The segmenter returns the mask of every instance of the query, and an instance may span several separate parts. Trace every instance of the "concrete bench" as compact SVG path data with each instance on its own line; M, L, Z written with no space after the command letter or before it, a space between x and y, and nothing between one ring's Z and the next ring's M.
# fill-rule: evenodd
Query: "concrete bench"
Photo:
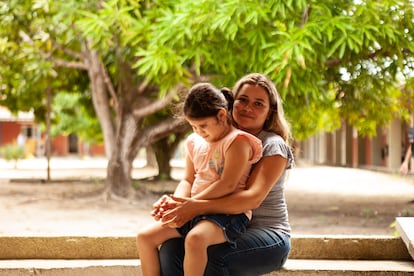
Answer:
M406 245L406 246L413 260L414 258L414 217L397 217L396 220L396 228L397 230L400 234L402 239Z
M141 276L139 268L139 260L118 259L98 260L33 260L16 260L0 261L0 275L15 276L32 275L53 276L51 275L66 276ZM283 269L267 274L267 276L318 275L383 275L414 275L414 268L412 262L403 261L353 260L319 260L297 259L289 259Z
M140 276L139 264L139 256L135 248L135 237L0 237L0 275L17 276L23 275L96 276L117 275L130 276ZM292 250L289 259L282 270L268 274L268 276L279 275L396 275L414 275L414 263L402 239L397 237L369 236L293 236L292 241Z

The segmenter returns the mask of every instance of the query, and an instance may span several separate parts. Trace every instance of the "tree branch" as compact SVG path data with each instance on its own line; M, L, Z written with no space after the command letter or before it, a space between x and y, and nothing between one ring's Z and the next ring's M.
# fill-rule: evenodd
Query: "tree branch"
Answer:
M119 104L117 96L113 85L105 66L104 65L102 61L103 60L99 60L100 65L102 73L103 73L104 81L112 98L114 101L114 107L115 109L119 116Z
M49 58L56 66L60 67L71 68L75 69L88 70L88 67L85 63L81 62L68 61L61 59L50 57Z
M141 82L137 89L138 93L141 94L145 91L149 84L149 82L145 80Z
M345 61L341 59L328 59L325 63L326 66L329 67L333 67L337 66L343 62ZM383 53L385 55L387 55L387 53L384 53L383 50L381 49L379 49L371 53L366 56L367 59L373 59L379 55L381 53ZM347 61L349 60L344 60Z
M182 118L170 118L165 120L158 124L150 126L142 131L145 132L145 140L140 142L144 143L140 145L144 147L150 145L159 140L173 133L180 133L188 131L191 129L188 123Z
M301 18L301 27L303 27L308 21L309 16L311 12L311 5L308 5L304 11L303 12Z
M74 58L79 60L83 60L84 58L82 54L78 52L72 50L64 47L63 46L52 41L53 47L54 48L60 50L66 54Z
M133 114L136 119L138 119L150 114L151 114L160 110L167 106L172 100L173 98L177 93L183 86L178 84L175 88L171 89L167 95L163 98L155 101L149 105L139 109L133 111Z
M57 58L52 57L50 53L46 53L40 50L39 49L39 53L45 58L52 61L56 66L61 67L77 69L87 70L88 68L86 64L82 62L69 61ZM30 36L23 31L19 31L19 34L23 41L32 45L34 45L34 43ZM54 47L55 47L60 49L66 53L68 54L70 53L74 54L76 58L83 60L82 54L76 53L67 49L65 50L60 46L54 43Z

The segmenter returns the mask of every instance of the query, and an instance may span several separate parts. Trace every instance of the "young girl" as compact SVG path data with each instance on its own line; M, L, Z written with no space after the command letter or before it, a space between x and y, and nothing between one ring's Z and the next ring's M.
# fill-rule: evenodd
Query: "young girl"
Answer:
M173 196L184 197L191 197L199 199L209 199L221 197L243 189L252 164L258 161L261 156L261 141L252 135L237 129L231 123L229 109L233 104L233 98L229 90L219 90L209 83L194 84L185 100L183 109L185 118L192 127L194 132L186 139L186 163L184 179L180 181ZM242 214L234 215L215 214L199 216L188 222L181 228L170 228L159 221L139 231L137 238L137 248L139 253L143 275L160 275L160 268L158 252L158 246L167 240L176 237L185 237L184 275L203 275L207 262L207 249L210 245L228 242L234 246L234 241L246 228L251 217L251 211ZM157 220L162 216L162 207L165 202L172 200L165 195L155 205L153 215Z

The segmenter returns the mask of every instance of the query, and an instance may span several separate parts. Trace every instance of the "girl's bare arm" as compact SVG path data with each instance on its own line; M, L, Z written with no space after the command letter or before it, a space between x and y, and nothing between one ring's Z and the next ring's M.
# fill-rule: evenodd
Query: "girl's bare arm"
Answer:
M223 170L219 180L214 182L204 190L198 194L194 196L194 199L210 199L215 198L222 197L229 194L234 192L241 179L243 174L249 165L249 159L251 159L252 151L250 144L247 139L242 136L239 136L233 141L227 150L225 154L225 160Z
M180 181L175 190L174 194L175 196L184 197L189 197L191 193L191 188L194 180L195 174L194 166L192 161L187 155L185 158L186 163L185 166L185 170L183 179Z
M248 180L246 189L221 198L201 200L196 200L188 198L184 199L178 199L181 203L175 208L165 213L162 219L164 222L168 221L170 225L181 226L182 224L198 215L210 213L217 213L236 214L257 208L268 194L270 190L283 173L287 163L287 159L279 155L262 157L255 167Z
M194 180L194 167L192 161L187 155L185 159L186 163L185 170L183 179L179 182L175 190L174 196L181 197L190 197L191 189L192 184ZM159 220L163 216L164 212L176 206L176 202L168 195L164 195L153 204L153 209L151 213L155 220Z

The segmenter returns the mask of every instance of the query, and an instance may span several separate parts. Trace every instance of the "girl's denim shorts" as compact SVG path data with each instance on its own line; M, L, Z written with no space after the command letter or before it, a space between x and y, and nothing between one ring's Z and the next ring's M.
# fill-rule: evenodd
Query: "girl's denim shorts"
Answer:
M249 223L249 220L245 214L230 215L222 214L210 214L208 215L201 215L196 217L179 228L177 228L178 233L184 237L188 234L188 233L199 221L204 220L208 220L214 223L220 227L223 231L225 237L227 241L232 247L236 247L236 243L235 241L241 234L245 232L247 227Z

